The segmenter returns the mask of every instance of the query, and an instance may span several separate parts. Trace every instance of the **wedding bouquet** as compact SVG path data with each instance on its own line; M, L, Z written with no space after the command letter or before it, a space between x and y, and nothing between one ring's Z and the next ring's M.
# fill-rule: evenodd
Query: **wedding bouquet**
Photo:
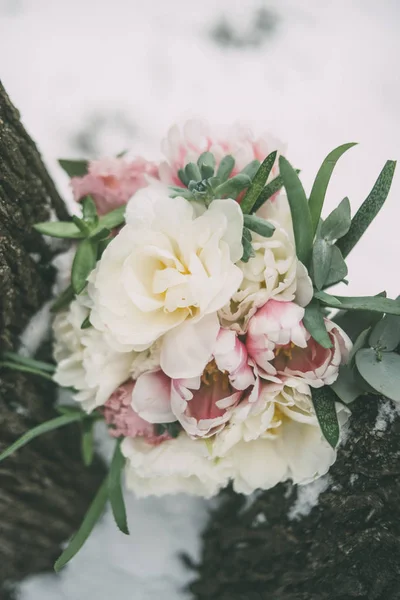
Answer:
M57 562L57 571L79 550L109 499L118 527L128 533L120 476L125 470L126 486L139 496L183 492L210 497L231 482L236 492L249 494L287 480L303 485L325 474L334 462L343 427L350 415L348 403L365 392L380 393L399 401L400 300L389 300L384 294L368 297L347 297L328 294L326 289L347 279L346 258L384 203L389 191L396 163L388 160L371 192L352 219L348 197L322 220L321 215L328 184L338 158L355 144L346 144L332 151L322 163L308 199L296 171L284 157L279 143L266 136L256 140L248 130L239 128L226 132L212 132L204 123L190 121L182 131L173 126L162 147L167 160L159 164L142 159L129 160L123 156L95 161L59 161L70 176L75 199L80 203L83 213L67 222L50 221L35 226L44 235L71 239L74 249L68 285L54 305L54 366L13 354L3 356L3 367L22 369L53 379L59 386L70 389L75 404L59 406L60 416L28 432L0 456L1 460L38 435L79 420L82 424L84 461L89 465L93 452L93 424L101 419L117 443L108 475L79 530Z

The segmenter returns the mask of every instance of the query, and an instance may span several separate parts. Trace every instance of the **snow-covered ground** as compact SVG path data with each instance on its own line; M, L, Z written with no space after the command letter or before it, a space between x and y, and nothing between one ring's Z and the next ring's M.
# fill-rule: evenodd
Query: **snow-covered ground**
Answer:
M159 157L159 141L171 123L186 116L203 116L218 124L244 119L259 132L269 130L288 143L288 158L300 169L307 189L323 157L334 147L349 140L361 143L340 160L328 197L328 209L348 194L354 206L358 206L368 193L386 159L400 158L400 80L398 72L400 6L397 0L269 0L149 0L0 0L0 77L23 116L24 122L38 143L53 174L66 198L69 194L67 181L56 163L56 157L101 153L112 154L126 148L147 156ZM142 500L129 499L131 538L125 538L115 530L108 513L82 553L61 576L36 577L21 587L21 600L85 599L154 600L163 597L180 600L187 575L178 558L179 551L199 552L198 533L206 521L207 502L183 497ZM349 261L352 294L371 294L386 289L391 296L398 295L400 285L396 259L400 254L399 218L400 171L387 205ZM264 28L254 26L255 14L264 8Z

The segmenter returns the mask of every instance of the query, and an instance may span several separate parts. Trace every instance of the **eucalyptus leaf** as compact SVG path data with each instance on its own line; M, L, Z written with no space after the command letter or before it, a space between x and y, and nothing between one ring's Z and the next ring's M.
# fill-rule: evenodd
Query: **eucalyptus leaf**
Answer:
M321 237L329 241L334 241L344 236L349 231L351 224L351 209L349 200L346 196L341 202L336 209L334 209L322 223L320 233Z
M59 238L75 239L79 239L85 237L85 235L73 222L55 221L49 221L38 223L33 225L33 228L41 234Z
M332 250L331 261L329 271L326 279L324 283L324 287L326 288L344 280L348 273L348 269L340 250L336 245L331 245Z
M85 160L79 160L59 159L58 162L64 171L71 177L81 177L87 174L88 172L89 161Z
M215 167L215 159L214 155L210 152L203 152L200 156L197 162L198 167L199 167L202 179L208 179L214 175Z
M324 305L345 310L364 310L382 313L386 313L396 315L400 315L400 299L394 300L383 297L379 297L375 296L371 297L352 297L332 296L324 292L317 292L314 296L321 301Z
M312 388L312 399L316 414L322 433L329 444L335 449L339 441L340 432L335 403L338 399L335 393L331 387L327 385L320 388Z
M316 232L320 218L328 186L335 166L340 157L349 149L356 145L355 143L349 143L342 145L330 152L324 160L318 172L312 188L308 204L310 212L313 231L313 235Z
M317 289L321 290L324 286L327 280L330 270L333 253L333 248L332 244L321 238L317 238L314 243L312 255L312 274L314 283Z
M376 182L372 190L355 215L352 220L350 228L347 234L338 241L338 245L344 257L346 257L358 242L367 229L382 207L389 193L396 165L396 161L387 161Z
M303 321L304 326L318 344L325 348L332 348L332 343L326 329L325 320L318 301L312 299L311 303L306 306Z
M267 238L272 236L275 230L275 226L270 223L264 219L261 218L255 215L251 215L245 214L244 217L244 226L248 229L255 232L262 236Z
M108 476L102 484L90 506L78 531L74 534L66 548L56 562L53 569L58 572L78 553L90 535L94 527L104 511L108 497Z
M252 161L240 172L249 176L249 177L252 181L254 177L258 171L261 164L259 160L256 159Z
M273 167L277 155L277 151L274 151L266 157L258 169L256 175L252 178L252 182L241 202L241 207L244 214L250 214L260 194L264 187Z
M280 173L283 179L291 211L297 256L302 263L307 267L311 256L313 241L313 233L310 213L306 196L302 185L295 170L282 155L279 160Z
M82 411L80 411L57 417L41 424L31 429L24 434L0 454L0 461L1 461L13 454L13 453L26 445L34 439L44 434L59 428L81 420L87 418L87 414Z
M342 365L339 369L338 377L334 383L331 386L333 390L336 394L344 403L349 404L365 393L365 389L361 386L354 376L352 369L345 365Z
M225 197L234 198L244 189L248 187L251 183L251 179L247 175L239 173L239 174L229 179L223 183L218 186L215 190L215 195L217 198L221 198Z
M375 325L369 338L369 342L370 346L382 348L387 351L394 351L400 343L400 317L388 314L387 314Z
M51 307L51 312L57 312L62 309L69 305L75 295L73 289L70 284L58 297L54 302Z
M92 419L87 419L82 421L82 426L81 449L84 465L88 467L92 464L94 453L94 425L95 421Z
M356 354L359 350L367 345L369 335L371 331L371 327L368 327L368 328L362 331L358 336L353 345L352 349L349 354L348 363L352 363L354 359Z
M235 163L235 159L230 155L226 155L221 161L218 167L216 175L220 180L221 182L225 182L229 177L234 169Z
M400 401L400 355L393 352L383 352L379 354L374 348L365 348L358 351L355 358L357 369L364 380L379 393L394 401Z
M88 239L85 239L79 243L73 262L71 277L72 286L75 294L80 294L86 286L88 276L96 265L97 259L97 246Z
M108 493L115 521L118 527L124 534L129 535L126 512L121 483L122 472L125 464L125 459L121 452L120 445L120 441L117 441L113 457L111 463L108 481Z

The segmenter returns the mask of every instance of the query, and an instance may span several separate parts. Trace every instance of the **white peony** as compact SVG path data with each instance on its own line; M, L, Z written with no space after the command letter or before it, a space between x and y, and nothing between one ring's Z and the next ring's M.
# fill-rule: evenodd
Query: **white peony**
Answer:
M264 383L257 401L238 406L230 424L216 436L213 448L213 456L218 457L230 467L234 490L240 493L250 494L257 489L270 489L278 483L289 479L297 484L305 484L325 474L336 459L336 452L323 437L313 406L309 388L305 383L288 379L283 383ZM348 409L338 404L337 409L340 424L346 423L349 413Z
M207 497L214 495L228 483L228 468L211 458L208 448L207 443L202 440L191 440L185 433L181 433L177 438L165 441L158 445L152 445L143 438L125 438L121 446L122 453L126 458L126 479L127 487L140 497L151 495L175 494L180 492Z
M109 346L103 334L93 328L81 329L82 324L89 314L89 309L83 304L87 300L84 296L72 301L68 309L56 315L53 325L54 339L54 355L57 365L54 379L60 386L73 388L78 391L73 396L76 401L82 403L83 408L88 412L104 404L119 385L128 379L138 354L133 352L129 353L119 353Z
M160 359L161 368L171 377L192 377L202 371L209 358L219 330L218 311L239 287L243 276L241 269L234 264L241 258L243 217L239 205L231 199L213 201L208 210L197 216L193 204L182 198L170 198L166 189L160 185L153 185L137 192L128 203L126 214L126 225L108 246L91 277L89 292L93 301L91 321L96 328L104 332L110 344L119 351L145 350L163 335Z

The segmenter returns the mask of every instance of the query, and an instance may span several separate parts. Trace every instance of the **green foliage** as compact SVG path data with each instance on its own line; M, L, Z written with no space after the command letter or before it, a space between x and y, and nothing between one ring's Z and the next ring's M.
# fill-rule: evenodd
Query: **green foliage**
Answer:
M272 236L275 230L275 226L270 223L264 219L263 219L255 215L244 214L244 227L262 236L267 238Z
M268 155L258 169L249 188L248 189L241 203L241 207L244 214L250 214L259 196L263 189L270 174L277 155L277 151L275 151Z
M324 348L331 348L332 344L325 325L324 316L321 310L319 302L313 299L312 301L305 309L305 313L303 319L303 323L308 332L310 333L314 340Z
M321 301L321 303L332 308L339 308L343 310L372 311L372 312L385 313L396 315L400 315L400 299L394 300L379 296L367 297L352 297L332 296L324 292L318 292L313 296Z
M388 314L387 314L377 323L372 330L369 340L370 346L390 351L394 350L400 345L400 317Z
M208 179L214 176L215 166L215 158L213 154L209 152L205 152L200 155L196 165L200 168L201 179Z
M84 419L82 422L82 427L81 448L82 456L85 466L89 467L92 463L94 455L94 427L95 419Z
M312 398L317 418L323 434L325 438L332 448L336 448L339 440L340 430L336 410L335 403L338 399L338 398L333 390L330 386L324 386L320 388L312 388Z
M379 351L373 348L363 348L356 353L355 360L357 368L360 374L365 381L380 394L381 394L396 402L400 401L400 355L394 352Z
M221 161L217 170L216 177L222 182L226 181L229 177L235 165L235 159L230 155L226 155Z
M71 222L55 221L50 221L48 222L44 222L33 225L33 228L41 234L59 238L80 239L85 237L85 234L77 227L75 223Z
M324 286L328 278L330 272L333 253L333 246L329 242L322 238L317 238L313 246L312 259L312 277L317 290L321 290Z
M88 173L88 169L89 161L85 160L77 160L63 159L59 159L58 162L59 164L69 177L82 177Z
M334 209L321 225L320 235L324 240L332 242L344 236L349 231L351 224L351 211L349 198L345 197L341 202L336 209Z
M215 198L236 198L240 192L249 187L251 183L251 180L249 176L243 173L239 173L239 174L229 179L222 183L214 189Z
M50 310L53 312L57 312L67 307L70 303L74 297L74 290L70 284L58 297L52 305Z
M252 245L252 236L251 232L248 228L244 227L242 236L243 254L241 260L246 263L253 257L256 256Z
M73 290L76 294L80 294L87 285L87 278L96 265L97 259L97 245L88 239L84 239L78 245L72 266L71 281Z
M129 535L127 520L126 511L121 484L121 479L122 473L125 463L125 459L121 452L119 439L116 444L114 454L111 463L108 481L108 493L110 501L115 522L122 533Z

